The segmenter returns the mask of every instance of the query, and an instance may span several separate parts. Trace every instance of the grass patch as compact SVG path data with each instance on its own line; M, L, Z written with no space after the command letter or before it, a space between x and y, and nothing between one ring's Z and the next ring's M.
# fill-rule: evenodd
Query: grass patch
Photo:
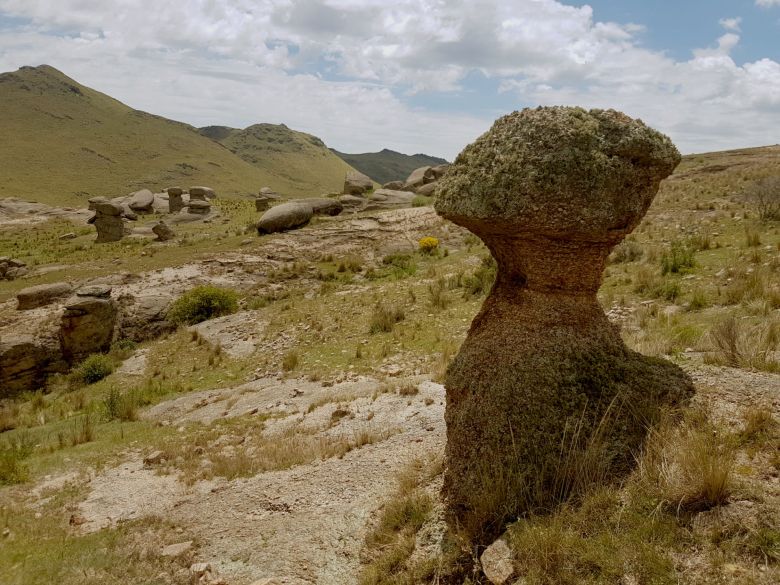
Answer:
M190 325L199 323L217 317L234 313L238 310L238 297L235 291L208 285L196 287L185 293L173 303L166 318L173 323Z

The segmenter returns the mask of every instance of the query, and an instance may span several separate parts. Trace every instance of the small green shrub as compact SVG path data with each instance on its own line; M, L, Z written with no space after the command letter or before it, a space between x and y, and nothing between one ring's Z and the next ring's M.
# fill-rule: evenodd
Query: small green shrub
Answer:
M137 420L137 410L139 399L135 393L123 393L119 388L112 386L103 398L103 405L105 409L108 420L132 421Z
M412 203L412 207L419 207L428 206L432 205L433 201L433 197L429 197L420 195L418 195L413 198Z
M675 274L683 272L695 266L694 253L693 248L679 241L674 241L671 245L670 250L662 254L661 260L662 274L666 275L670 273Z
M217 317L234 313L238 310L238 300L236 291L208 285L196 287L185 293L174 302L167 316L168 320L176 324L196 324Z
M114 362L109 356L102 354L93 354L84 360L76 369L73 374L76 379L86 384L93 384L109 376L114 371Z
M615 264L620 263L626 263L633 262L640 259L644 253L642 246L638 243L632 240L625 240L615 247L610 257L610 262Z
M0 444L0 485L9 485L21 483L27 480L28 476L27 468L24 464L24 459L30 454L31 450L30 446L21 441Z
M383 257L382 264L390 269L390 275L395 278L399 279L416 275L417 266L413 257L409 254L396 253Z
M480 265L473 273L462 278L462 284L465 296L480 296L488 293L491 289L496 278L497 270L497 263L491 254L483 257Z

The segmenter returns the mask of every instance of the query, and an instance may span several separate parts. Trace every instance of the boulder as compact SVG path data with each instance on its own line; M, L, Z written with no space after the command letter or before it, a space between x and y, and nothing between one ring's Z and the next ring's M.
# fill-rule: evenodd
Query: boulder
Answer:
M396 190L403 190L405 183L406 182L402 181L396 180L398 181L393 181L386 183L381 187L385 189Z
M343 211L344 207L337 199L323 198L314 198L305 200L305 203L310 204L314 215L320 215L337 216Z
M103 197L95 197L88 200L90 210L96 211L98 215L117 216L121 216L123 211L121 204L110 201Z
M152 232L157 236L156 241L167 241L173 239L176 235L172 228L167 224L161 220L152 227Z
M684 404L694 392L691 380L678 366L664 360L645 357L628 349L602 310L596 295L611 249L636 227L655 197L660 183L679 164L681 156L669 138L620 112L566 107L542 107L513 113L497 120L490 130L464 149L439 182L434 207L439 214L481 237L498 263L497 279L445 376L447 440L443 492L448 522L469 537L473 545L491 544L507 521L537 509L551 509L567 497L567 471L587 461L599 463L599 477L617 481L630 471L649 427L665 413ZM566 466L561 466L561 444L566 446Z
M411 173L405 182L404 189L415 192L420 187L425 184L435 181L437 179L431 166L425 166L416 169Z
M433 196L436 188L436 182L431 182L433 183L428 183L418 187L416 193L421 196L429 196L427 197Z
M60 341L64 359L71 364L81 361L91 354L108 350L113 339L114 328L117 317L117 307L110 295L111 291L109 287L98 286L79 289L66 303L60 326Z
M154 195L149 189L142 189L129 195L127 202L126 200L127 205L132 211L140 213L150 213L152 210L152 206L154 202Z
M201 200L214 199L216 198L216 194L212 188L201 186L194 186L189 188L190 199Z
M309 222L313 215L313 210L311 205L306 201L295 201L281 204L273 207L264 213L257 225L258 234L268 234L296 228L304 225Z
M343 190L344 194L359 195L371 190L373 187L373 183L371 179L365 175L357 171L348 171L346 175Z
M0 257L0 280L13 280L27 274L29 270L28 269L26 263L20 260L8 257Z
M438 165L431 168L431 171L434 177L434 180L438 180L442 178L450 166L449 164L441 164L443 165Z
M415 194L409 191L400 191L385 189L377 189L372 195L371 199L375 201L382 201L387 208L409 206L415 197Z
M351 195L342 195L338 197L339 204L340 202L345 209L354 211L358 211L366 206L366 199L357 196Z
M22 289L17 295L17 310L29 310L50 304L59 299L69 296L72 292L72 288L70 284L63 282L38 285Z
M499 539L485 549L480 558L480 561L483 572L492 585L503 585L509 581L515 574L515 570L512 551L504 539Z

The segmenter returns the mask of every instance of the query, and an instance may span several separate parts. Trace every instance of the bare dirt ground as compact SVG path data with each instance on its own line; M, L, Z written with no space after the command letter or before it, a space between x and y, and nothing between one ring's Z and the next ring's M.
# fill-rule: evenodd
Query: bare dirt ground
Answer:
M143 464L144 455L138 452L128 453L126 462L93 476L88 482L89 492L77 511L83 517L82 532L108 528L123 520L159 516L186 528L186 532L198 535L197 560L209 563L228 583L249 583L262 578L276 578L279 583L300 585L315 583L355 583L361 546L372 515L395 487L396 474L415 458L442 452L444 443L443 387L427 381L419 382L419 393L409 397L387 392L372 398L381 385L375 380L365 378L325 388L321 384L295 380L282 382L262 380L219 392L197 392L153 407L144 416L170 425L209 424L218 418L250 416L259 409L281 415L265 433L277 433L288 427L318 428L320 433L351 435L369 427L390 433L386 439L354 450L343 456L231 481L221 479L200 481L188 487L173 474L163 475ZM335 425L330 424L335 408L350 412ZM315 406L327 397L351 397L338 402ZM234 397L238 400L225 409Z

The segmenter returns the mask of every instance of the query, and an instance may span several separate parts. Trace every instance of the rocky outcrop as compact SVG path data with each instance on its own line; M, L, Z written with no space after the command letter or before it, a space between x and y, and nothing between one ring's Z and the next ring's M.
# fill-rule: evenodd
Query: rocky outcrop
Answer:
M63 361L59 343L55 335L27 334L4 336L0 341L0 398L7 398L26 391L36 390L44 385L47 377L56 372L63 372L67 370L67 366Z
M89 200L89 209L95 211L95 215L88 221L96 226L97 234L96 243L101 243L117 241L121 240L125 233L124 222L122 216L124 211L121 204L114 203L102 197L96 197Z
M152 232L157 236L156 241L167 241L173 239L176 235L172 228L162 220L161 220L152 227Z
M58 283L44 284L30 287L23 289L17 293L17 310L28 310L44 306L52 303L59 299L69 296L72 292L72 288L70 284L63 282Z
M173 299L169 295L149 294L147 295L124 295L118 300L119 308L119 315L116 338L121 339L129 339L138 343L159 337L175 329L175 325L166 320L168 310Z
M293 201L273 207L264 213L257 225L258 234L269 234L292 229L303 226L310 221L313 215L313 210L311 205L305 201Z
M433 167L427 166L418 168L413 171L404 183L402 190L412 191L417 194L425 196L433 196L437 183L443 176L450 165L444 164Z
M629 470L648 428L664 409L685 401L694 390L688 377L675 365L628 350L595 298L610 250L635 228L651 203L661 182L680 162L680 154L668 138L620 112L557 107L518 111L498 120L489 131L464 149L438 185L435 207L440 215L472 231L485 242L498 263L497 280L446 375L447 460L443 489L448 505L448 520L480 544L489 544L508 520L530 511L549 508L575 488L568 474L588 456L603 477L619 477Z
M15 279L25 275L29 272L26 263L18 259L17 259L4 256L0 258L0 280L15 280Z
M345 178L343 193L351 195L361 195L369 191L373 188L373 183L371 179L365 175L357 171L348 171Z
M77 290L75 295L66 301L60 328L60 340L63 358L70 364L77 363L91 354L108 350L113 339L114 329L117 317L117 307L111 296L111 287L97 285L84 287Z
M149 189L144 189L130 194L126 202L127 206L133 211L139 213L151 213L154 200L154 195Z

